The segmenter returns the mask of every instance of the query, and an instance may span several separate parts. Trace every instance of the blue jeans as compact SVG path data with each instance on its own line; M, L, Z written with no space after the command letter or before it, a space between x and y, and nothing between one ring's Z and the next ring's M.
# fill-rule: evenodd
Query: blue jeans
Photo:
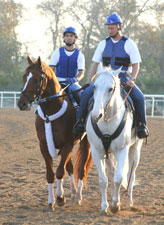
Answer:
M137 85L135 85L132 89L130 93L131 94L129 94L133 101L138 118L138 121L146 125L145 108L144 96L143 94ZM126 73L120 73L119 76L120 80L125 83L126 83L127 79L128 80L126 76ZM131 89L129 88L131 87L127 86L126 85L125 89L127 92Z
M130 93L130 97L132 98L134 104L138 117L138 121L145 124L146 125L145 111L144 96L140 89L139 89L136 84L131 91ZM78 109L77 116L77 120L79 120L83 119L84 115L87 110L87 106L90 99L93 95L93 90L94 84L91 84L90 86L85 89L81 97L79 111ZM119 76L120 80L125 83L126 83L127 80L126 73L120 73ZM128 86L125 88L127 92L131 89Z
M88 103L92 96L93 96L93 92L94 84L92 84L89 86L84 90L80 100L80 106L78 111L77 112L77 116L76 114L77 118L76 116L77 120L85 119L82 117L84 117L86 110L87 112Z
M79 83L77 82L74 83L69 86L69 90L73 92L74 91L81 89L81 87ZM80 90L77 94L80 99L81 99L83 91L84 90Z

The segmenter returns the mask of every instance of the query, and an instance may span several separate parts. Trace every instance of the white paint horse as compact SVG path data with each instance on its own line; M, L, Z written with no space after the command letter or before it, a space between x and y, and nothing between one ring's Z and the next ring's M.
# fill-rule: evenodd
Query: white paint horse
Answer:
M127 199L131 207L133 203L132 193L135 180L135 172L140 160L140 152L142 145L143 140L138 138L136 135L135 128L132 127L133 123L133 113L125 107L124 100L121 95L120 90L120 80L118 76L120 70L114 71L104 70L99 73L97 78L94 84L94 103L93 108L89 115L87 122L86 129L88 137L89 142L91 146L91 152L93 160L97 168L99 176L99 183L101 190L102 198L101 207L102 211L107 212L109 205L107 199L107 195L108 179L106 173L106 164L114 169L114 163L113 159L115 159L116 165L116 170L113 170L113 176L114 178L111 208L112 213L116 213L120 208L120 189L122 184L127 190L129 198ZM112 153L108 157L108 153Z

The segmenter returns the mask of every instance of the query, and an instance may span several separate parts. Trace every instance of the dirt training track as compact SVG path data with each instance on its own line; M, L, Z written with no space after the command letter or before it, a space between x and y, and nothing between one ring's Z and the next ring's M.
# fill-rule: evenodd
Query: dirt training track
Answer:
M47 225L52 224L73 225L94 224L98 225L103 224L142 224L164 224L164 120L148 119L148 126L150 131L150 135L147 146L143 146L141 154L141 160L136 174L139 185L134 187L134 208L129 208L126 204L126 192L121 188L121 211L117 214L108 213L106 216L100 212L100 193L98 183L97 171L93 163L90 170L87 183L83 193L83 201L82 206L78 206L71 202L70 197L69 182L69 178L67 174L65 176L64 185L67 202L65 206L61 208L57 206L54 212L47 211L47 189L45 164L40 152L34 125L35 116L32 111L26 112L21 112L17 109L0 109L0 224L5 225L25 225L30 224L35 225L40 224ZM54 169L55 169L58 162L54 162ZM110 189L108 197L110 203Z

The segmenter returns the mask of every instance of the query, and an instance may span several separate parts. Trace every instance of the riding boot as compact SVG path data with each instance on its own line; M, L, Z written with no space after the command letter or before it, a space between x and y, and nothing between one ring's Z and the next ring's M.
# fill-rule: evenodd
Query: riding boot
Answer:
M92 83L90 86L85 89L81 98L79 110L77 113L77 121L74 126L73 131L76 134L80 134L84 132L84 122L87 115L87 111L88 105L93 94L93 87L94 87Z
M147 138L149 135L149 131L147 127L144 123L139 123L138 130L137 131L137 135L141 140L143 138Z
M73 129L73 133L78 134L80 134L84 132L84 125L83 120L78 120L75 124Z

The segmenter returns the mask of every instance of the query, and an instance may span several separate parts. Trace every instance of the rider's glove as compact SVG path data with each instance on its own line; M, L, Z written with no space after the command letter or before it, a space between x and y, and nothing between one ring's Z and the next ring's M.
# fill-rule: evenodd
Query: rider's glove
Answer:
M73 77L75 78L67 78L67 82L70 84L74 84L73 83L77 82L77 78Z

